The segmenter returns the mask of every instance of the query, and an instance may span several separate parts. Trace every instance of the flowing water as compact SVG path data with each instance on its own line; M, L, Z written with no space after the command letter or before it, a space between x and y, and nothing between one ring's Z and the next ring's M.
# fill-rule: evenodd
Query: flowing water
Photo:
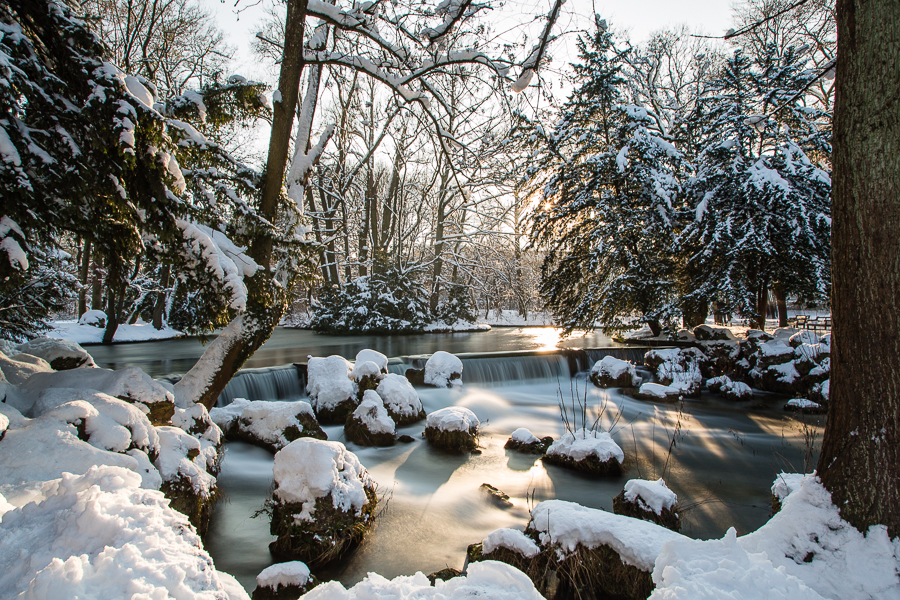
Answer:
M599 390L587 381L583 369L604 354L642 353L642 349L614 349L577 353L563 351L552 354L507 353L501 356L464 356L463 387L454 390L418 389L427 412L451 405L467 406L482 420L481 455L447 455L431 449L421 437L424 422L399 430L417 441L388 448L363 448L347 442L380 485L381 511L367 539L342 565L320 575L351 585L373 571L389 577L463 566L466 547L498 527L522 527L527 522L530 506L545 499L557 498L608 510L627 479L664 477L680 498L684 534L700 538L721 537L730 525L742 534L759 527L771 515L770 485L780 471L802 471L816 457L807 451L806 432L820 432L811 418L812 428L782 412L783 399L761 394L753 402L728 402L708 394L676 406L635 400L616 390ZM206 544L218 568L233 574L251 591L255 586L255 576L272 562L267 547L270 540L267 517L252 518L271 492L273 456L266 451L240 442L228 443L219 483L226 499L216 505ZM584 420L610 430L626 454L626 473L620 478L594 479L547 464L534 457L504 450L503 445L516 427L527 427L539 437L564 433L561 403L571 424ZM247 372L232 393L255 399L302 398L301 372L292 367ZM499 507L478 487L487 482L510 495L512 507ZM398 373L423 360L409 356L392 362L390 369ZM345 442L342 427L326 427L329 439Z

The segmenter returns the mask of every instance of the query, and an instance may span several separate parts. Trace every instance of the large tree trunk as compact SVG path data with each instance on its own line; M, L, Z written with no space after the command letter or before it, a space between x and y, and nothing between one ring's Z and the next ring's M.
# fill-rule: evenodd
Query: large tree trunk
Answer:
M862 531L875 524L885 524L891 537L900 536L900 335L900 135L900 4L895 0L838 0L838 55L834 125L833 230L832 236L834 344L832 350L831 398L818 471L842 517Z
M78 314L79 318L87 311L87 295L89 270L91 259L91 250L92 244L90 240L85 240L83 244L79 276L80 283L82 284L78 294Z
M788 317L785 293L783 285L779 283L773 284L773 291L776 301L779 324L779 327L783 328L788 326Z
M765 331L766 327L766 321L768 310L768 281L764 278L759 284L756 294L756 310L757 316L756 325L759 330Z

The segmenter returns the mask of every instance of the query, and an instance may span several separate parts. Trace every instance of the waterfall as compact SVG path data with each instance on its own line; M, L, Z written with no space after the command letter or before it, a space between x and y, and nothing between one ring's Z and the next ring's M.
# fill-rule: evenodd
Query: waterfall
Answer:
M217 400L217 406L224 406L231 403L236 398L245 398L249 400L296 400L305 396L305 364L302 370L293 365L278 367L272 367L240 370L228 384Z

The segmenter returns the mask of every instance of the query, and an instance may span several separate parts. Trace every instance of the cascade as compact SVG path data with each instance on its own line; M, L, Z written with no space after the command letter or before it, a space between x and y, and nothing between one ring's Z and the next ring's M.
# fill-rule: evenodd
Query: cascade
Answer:
M279 367L271 367L240 370L228 384L217 400L217 406L224 406L231 403L236 398L245 398L249 400L296 400L305 396L306 379L305 374L305 364L302 371L293 365L288 365Z

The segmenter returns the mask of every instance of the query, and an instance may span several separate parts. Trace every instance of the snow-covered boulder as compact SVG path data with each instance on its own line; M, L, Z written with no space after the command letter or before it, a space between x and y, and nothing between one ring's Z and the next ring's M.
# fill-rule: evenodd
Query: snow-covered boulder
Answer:
M794 356L794 349L784 341L780 339L776 339L762 344L757 349L756 354L757 358L756 365L761 371L769 366L781 364L793 360Z
M525 428L519 428L512 432L511 436L504 446L504 448L523 453L543 455L553 442L552 437L538 438L529 430Z
M696 348L671 348L673 349L651 350L645 354L645 363L651 368L656 370L656 377L662 385L676 387L686 396L694 396L699 394L703 379L702 372L709 360L703 352Z
M424 384L442 388L458 386L462 384L461 375L463 367L462 362L459 358L452 354L442 351L437 351L426 361L424 376Z
M225 584L214 568L212 560L184 515L173 509L160 491L141 489L141 477L122 467L93 466L81 474L64 473L42 484L33 491L30 504L4 512L0 528L0 588L5 597L26 597L45 600L64 598L225 598ZM44 458L48 462L65 457L55 453Z
M335 560L357 545L373 522L376 503L375 484L356 456L341 443L302 438L292 442L276 454L273 469L275 488L271 502L272 518L270 530L278 538L269 545L273 556L281 560L300 560L315 568Z
M372 600L381 599L402 600L469 600L477 598L496 600L544 600L543 596L537 591L529 578L522 572L506 564L492 561L469 564L466 575L454 577L446 581L438 579L433 583L421 571L412 576L401 576L390 581L374 572L348 590L339 581L329 581L318 586L304 596L302 600Z
M604 431L579 429L574 432L568 432L551 444L543 458L545 462L567 468L602 476L609 475L618 475L621 471L621 466L624 461L624 453L608 432Z
M348 416L358 406L357 389L350 377L352 368L349 362L337 355L333 355L326 358L308 357L307 372L307 390L318 421L322 424L343 424Z
M386 355L371 349L363 349L356 354L355 364L361 364L367 362L371 362L375 363L380 373L386 374L387 372L388 359Z
M753 395L752 388L745 383L738 381L734 381L727 376L722 376L708 379L706 385L710 392L721 394L730 400L740 401L753 399Z
M260 572L256 579L257 587L253 593L253 600L293 600L306 593L318 583L305 563L298 561L290 561L272 565Z
M218 448L224 443L224 433L211 417L204 405L197 403L185 408L176 407L171 421L172 425L199 439L206 440Z
M680 517L677 512L677 495L667 487L664 480L661 478L655 481L640 479L632 479L625 484L623 492L614 498L613 503L614 513L653 522L674 531L678 531L680 527Z
M48 362L52 369L59 371L68 370L81 367L97 367L92 358L80 345L73 341L57 338L40 337L19 345L18 352L39 357Z
M426 415L421 401L415 389L405 377L397 374L385 374L379 383L376 391L383 401L388 413L399 428L424 419Z
M827 407L811 400L800 398L796 398L788 401L784 406L784 410L789 411L800 412L807 414L823 414L827 413Z
M350 375L354 382L356 382L358 389L358 397L361 401L363 391L376 389L383 376L387 373L387 366L388 360L385 355L370 349L364 349L357 354L356 359Z
M509 528L501 528L492 532L478 544L470 545L467 550L469 565L480 564L480 561L498 561L512 566L526 574L535 583L540 586L542 575L539 570L546 566L546 558L541 555L541 549L536 541L521 531Z
M79 318L78 323L80 325L87 325L103 329L106 327L107 321L107 317L106 313L100 310L88 310Z
M20 389L22 396L34 400L43 390L51 388L66 388L98 391L134 404L147 415L151 423L158 425L169 424L174 413L174 395L158 382L151 378L138 367L127 367L119 370L97 369L76 369L59 372L39 373L32 376ZM25 406L19 409L25 414L29 414L31 406Z
M380 396L375 391L367 390L364 394L361 403L347 419L344 430L347 440L362 446L390 446L396 444L397 440L395 423L388 413Z
M429 444L447 451L460 453L476 449L477 445L478 429L480 422L472 411L464 407L452 406L428 413L424 435Z
M697 341L711 341L715 340L730 341L737 341L737 338L731 330L725 327L721 327L706 325L701 325L693 328L693 334Z
M217 496L216 479L213 473L217 473L220 456L213 444L203 442L179 428L170 426L156 427L160 442L160 452L155 464L163 481L160 489L170 500L173 508L185 514L201 534L207 530L211 513L212 505Z
M46 373L53 372L52 366L41 358L20 354L15 354L15 358L0 354L0 370L3 374L3 379L11 384L15 386L21 386L32 376L39 373Z
M800 384L802 378L795 362L792 360L786 362L769 366L764 369L756 368L751 370L749 374L755 387L768 391L787 394L793 393L797 385Z
M597 386L602 388L613 387L635 387L640 385L641 379L636 373L634 365L630 361L623 360L610 356L606 356L594 364L590 372L590 380Z
M676 402L684 396L683 392L680 388L654 383L643 383L640 387L633 395L636 399L669 402Z
M287 402L277 401L250 401L237 397L233 402L224 407L214 408L210 413L211 418L224 431L226 438L241 440L264 447L274 453L300 437L310 437L323 440L328 437L318 424L310 404L304 401Z
M809 330L802 330L790 336L788 340L789 345L795 348L803 344L812 345L818 345L822 339L814 332Z
M809 395L811 400L820 403L827 403L830 398L830 378L819 384L815 384L812 388Z

